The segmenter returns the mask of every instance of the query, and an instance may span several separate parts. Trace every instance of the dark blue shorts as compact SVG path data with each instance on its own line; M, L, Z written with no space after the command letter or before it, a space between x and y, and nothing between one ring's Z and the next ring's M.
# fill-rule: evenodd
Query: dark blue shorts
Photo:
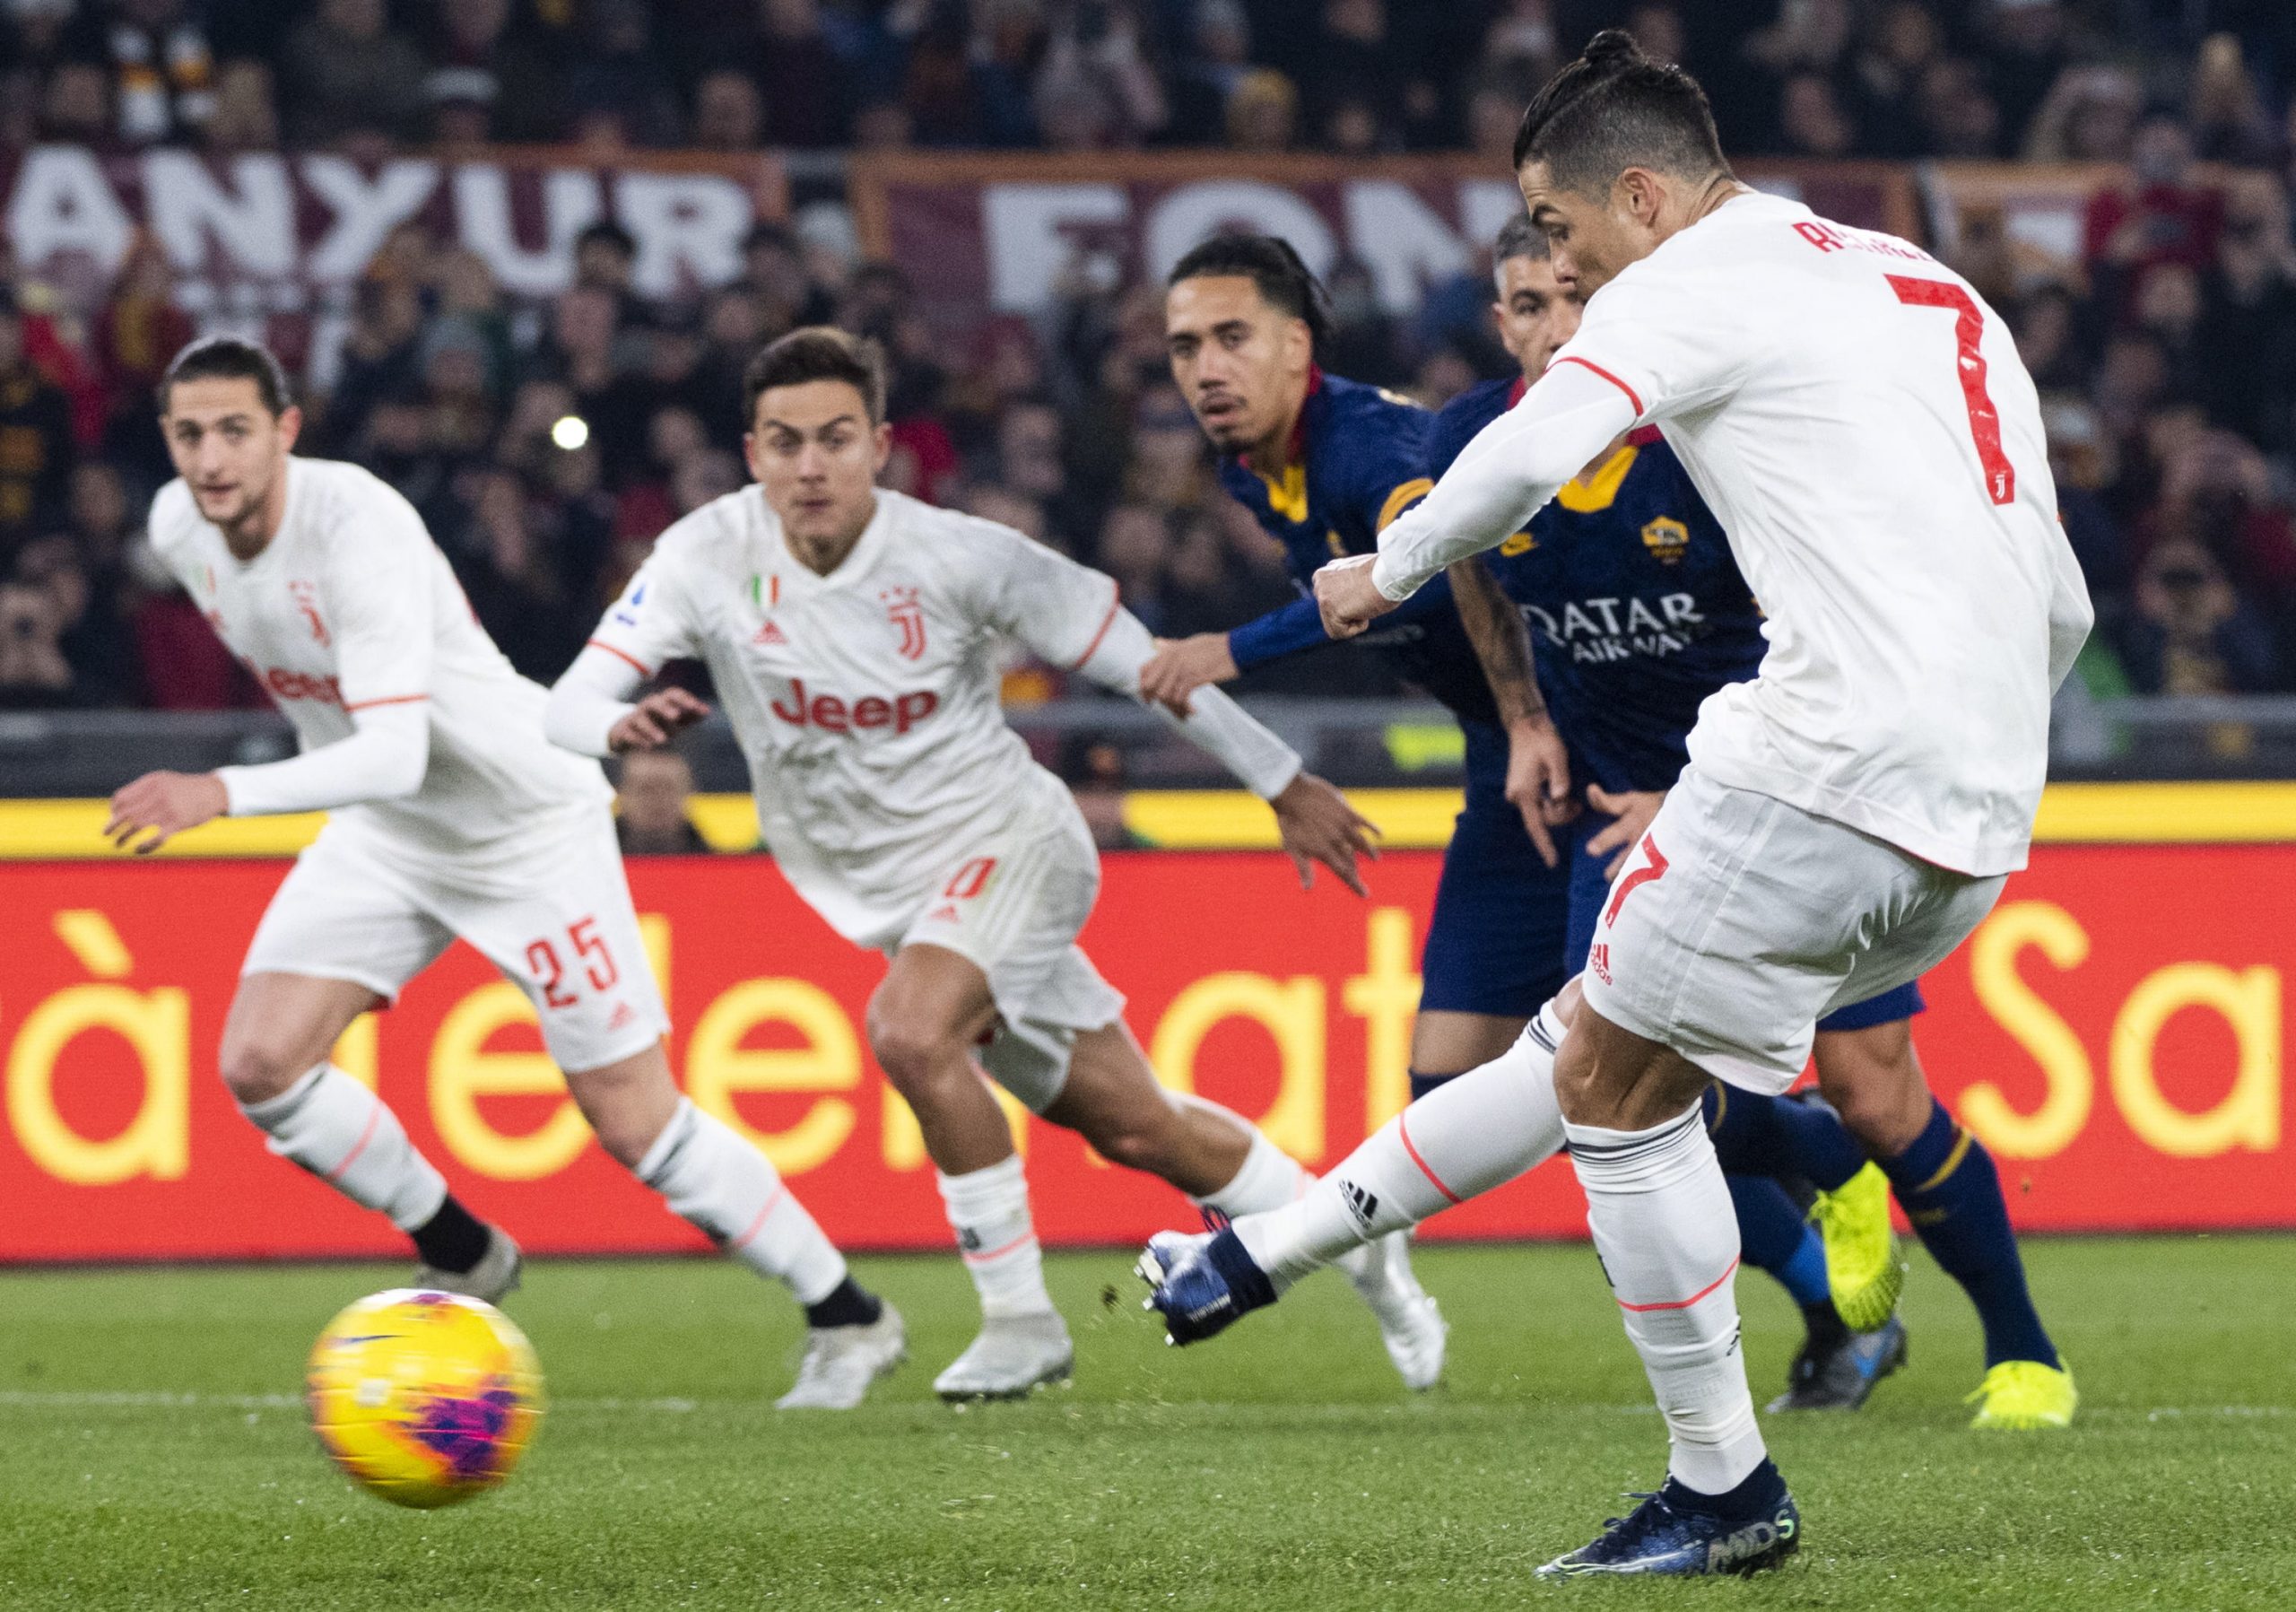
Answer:
M1446 852L1422 956L1421 1009L1527 1018L1561 989L1576 968L1565 963L1569 863L1552 870L1542 862L1516 808L1503 797L1507 744L1500 729L1464 722L1467 741L1465 803Z
M1612 820L1587 811L1563 832L1571 837L1567 945L1570 974L1576 974L1584 965L1603 905L1612 889L1602 869L1615 850L1598 858L1585 853L1585 841ZM1857 1030L1906 1019L1926 1010L1918 982L1909 983L1841 1009L1818 1022L1819 1031Z

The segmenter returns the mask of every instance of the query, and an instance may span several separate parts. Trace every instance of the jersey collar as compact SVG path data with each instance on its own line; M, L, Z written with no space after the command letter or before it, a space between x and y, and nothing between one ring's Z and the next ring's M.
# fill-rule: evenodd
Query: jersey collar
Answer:
M897 495L882 487L876 490L874 512L850 552L834 570L825 575L814 571L794 553L779 520L767 505L766 512L772 527L772 553L777 569L786 565L784 590L791 586L808 590L849 588L859 584L872 571L882 551L890 540L888 533L893 519L893 503ZM763 505L762 487L756 489L760 501Z

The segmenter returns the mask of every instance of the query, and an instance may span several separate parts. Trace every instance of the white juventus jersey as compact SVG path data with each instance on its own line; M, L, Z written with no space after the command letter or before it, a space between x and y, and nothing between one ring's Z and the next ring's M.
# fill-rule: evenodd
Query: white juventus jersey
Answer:
M178 478L155 498L148 525L154 551L185 586L219 635L288 717L306 754L352 736L354 713L370 707L425 701L429 726L428 768L415 794L341 809L415 851L447 854L517 847L546 819L604 804L611 795L597 764L549 745L541 728L545 691L517 674L477 623L448 566L412 506L391 486L353 464L290 457L285 515L275 536L252 562L238 561Z
M1639 422L1656 421L1724 527L1735 557L1769 617L1761 675L1710 696L1688 742L1692 761L1709 776L1842 822L1949 869L1986 876L2022 867L2045 774L2049 702L2090 625L2085 588L2059 523L2036 391L2003 321L1960 276L1907 242L1824 221L1799 203L1752 193L1731 200L1599 289L1555 366L1579 365L1624 391Z
M761 833L792 885L842 935L865 946L890 945L918 915L965 844L1026 813L1075 814L1065 786L1037 764L1002 716L996 655L999 639L1014 639L1056 667L1084 662L1118 616L1116 584L1007 527L879 489L875 513L852 552L832 574L822 577L793 557L761 488L753 484L697 510L670 528L591 640L649 675L674 657L704 660L751 770Z

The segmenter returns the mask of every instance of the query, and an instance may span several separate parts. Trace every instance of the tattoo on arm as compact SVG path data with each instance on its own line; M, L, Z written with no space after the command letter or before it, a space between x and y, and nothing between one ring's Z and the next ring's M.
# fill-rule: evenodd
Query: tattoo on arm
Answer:
M1448 567L1455 605L1493 693L1502 725L1542 718L1546 710L1534 674L1529 634L1520 614L1506 597L1483 558L1475 555Z

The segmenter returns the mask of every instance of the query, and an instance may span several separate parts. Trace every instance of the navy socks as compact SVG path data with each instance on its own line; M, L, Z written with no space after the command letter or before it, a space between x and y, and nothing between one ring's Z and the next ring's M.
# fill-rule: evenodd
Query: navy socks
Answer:
M1965 1289L1984 1328L1987 1367L2006 1360L2031 1360L2054 1367L2061 1363L2032 1305L1994 1163L1970 1133L1957 1125L1943 1105L1933 1102L1929 1120L1920 1137L1896 1157L1881 1163L1918 1235L1936 1262Z

